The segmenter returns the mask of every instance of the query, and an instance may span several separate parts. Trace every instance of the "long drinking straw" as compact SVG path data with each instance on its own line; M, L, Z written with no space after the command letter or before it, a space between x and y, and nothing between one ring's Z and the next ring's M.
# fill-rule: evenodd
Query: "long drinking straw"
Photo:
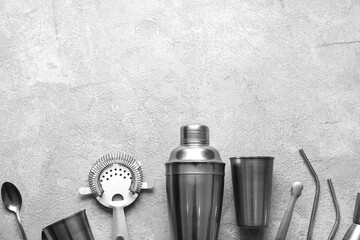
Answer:
M320 190L320 183L317 175L311 164L304 151L301 149L299 150L301 156L305 162L308 168L314 179L316 187L314 200L313 203L312 211L309 225L307 237L307 240L311 240L314 226L316 213L319 200Z

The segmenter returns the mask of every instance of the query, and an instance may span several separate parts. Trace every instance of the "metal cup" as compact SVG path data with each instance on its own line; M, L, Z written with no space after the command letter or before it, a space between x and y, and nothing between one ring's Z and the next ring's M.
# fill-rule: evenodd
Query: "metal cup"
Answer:
M61 239L62 240L94 240L94 238L87 218L85 210L76 213L66 218L56 222L44 228L42 232L42 240L57 240Z
M232 177L237 223L239 227L259 229L267 227L269 224L272 186L273 166L273 162L274 158L266 156L267 157L260 156L262 157L230 157Z

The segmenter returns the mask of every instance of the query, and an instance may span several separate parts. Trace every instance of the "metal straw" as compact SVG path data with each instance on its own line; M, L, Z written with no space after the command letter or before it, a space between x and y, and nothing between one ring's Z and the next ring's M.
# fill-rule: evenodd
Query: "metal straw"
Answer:
M311 164L304 151L302 150L304 149L299 149L300 154L303 159L305 162L314 179L316 187L315 194L311 216L308 230L307 239L307 240L311 240L314 226L317 207L319 201L320 189L320 183L317 175Z
M336 197L334 188L331 179L327 179L328 184L331 194L335 209L336 215L336 219L330 234L328 238L328 240L332 240L334 237L339 226L340 220L340 212L338 202Z

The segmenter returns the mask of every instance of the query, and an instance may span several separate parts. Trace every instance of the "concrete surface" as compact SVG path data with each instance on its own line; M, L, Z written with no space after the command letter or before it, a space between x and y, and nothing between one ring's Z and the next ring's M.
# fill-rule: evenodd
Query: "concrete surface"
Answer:
M22 219L29 239L40 239L40 231L45 226L82 209L86 209L96 240L110 239L111 225L111 212L104 209L93 199L81 199L77 192L79 187L86 185L87 174L92 163L106 153L121 151L128 153L142 162L145 178L156 181L156 189L152 193L144 192L132 206L125 209L131 239L168 240L169 236L166 202L164 166L171 150L179 144L179 130L181 125L191 123L207 124L210 128L211 144L218 149L226 163L226 186L219 239L274 239L289 198L292 181L304 182L304 191L297 203L287 239L305 239L314 195L314 182L298 153L298 148L304 148L319 176L322 186L320 202L313 240L327 239L335 219L334 211L326 179L332 178L341 209L341 224L335 239L341 239L351 222L356 193L360 191L359 171L360 135L360 2L356 0L321 0L317 1L259 0L190 1L168 0L162 1L152 0L82 1L78 0L40 1L0 0L0 130L1 182L10 181L16 184L23 195ZM271 155L276 157L274 179L271 224L263 233L240 230L236 225L229 162L228 158L236 155ZM0 240L20 239L20 233L13 214L9 212L0 203Z

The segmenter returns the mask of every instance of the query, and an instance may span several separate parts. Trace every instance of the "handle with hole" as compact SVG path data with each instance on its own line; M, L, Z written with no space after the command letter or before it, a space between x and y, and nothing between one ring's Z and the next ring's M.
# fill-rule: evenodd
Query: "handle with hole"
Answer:
M128 234L127 227L125 219L124 208L122 207L114 207L113 209L112 236L112 240L128 240Z
M291 198L286 211L280 224L275 240L285 240L286 236L291 220L293 212L297 198L296 196L291 196Z

